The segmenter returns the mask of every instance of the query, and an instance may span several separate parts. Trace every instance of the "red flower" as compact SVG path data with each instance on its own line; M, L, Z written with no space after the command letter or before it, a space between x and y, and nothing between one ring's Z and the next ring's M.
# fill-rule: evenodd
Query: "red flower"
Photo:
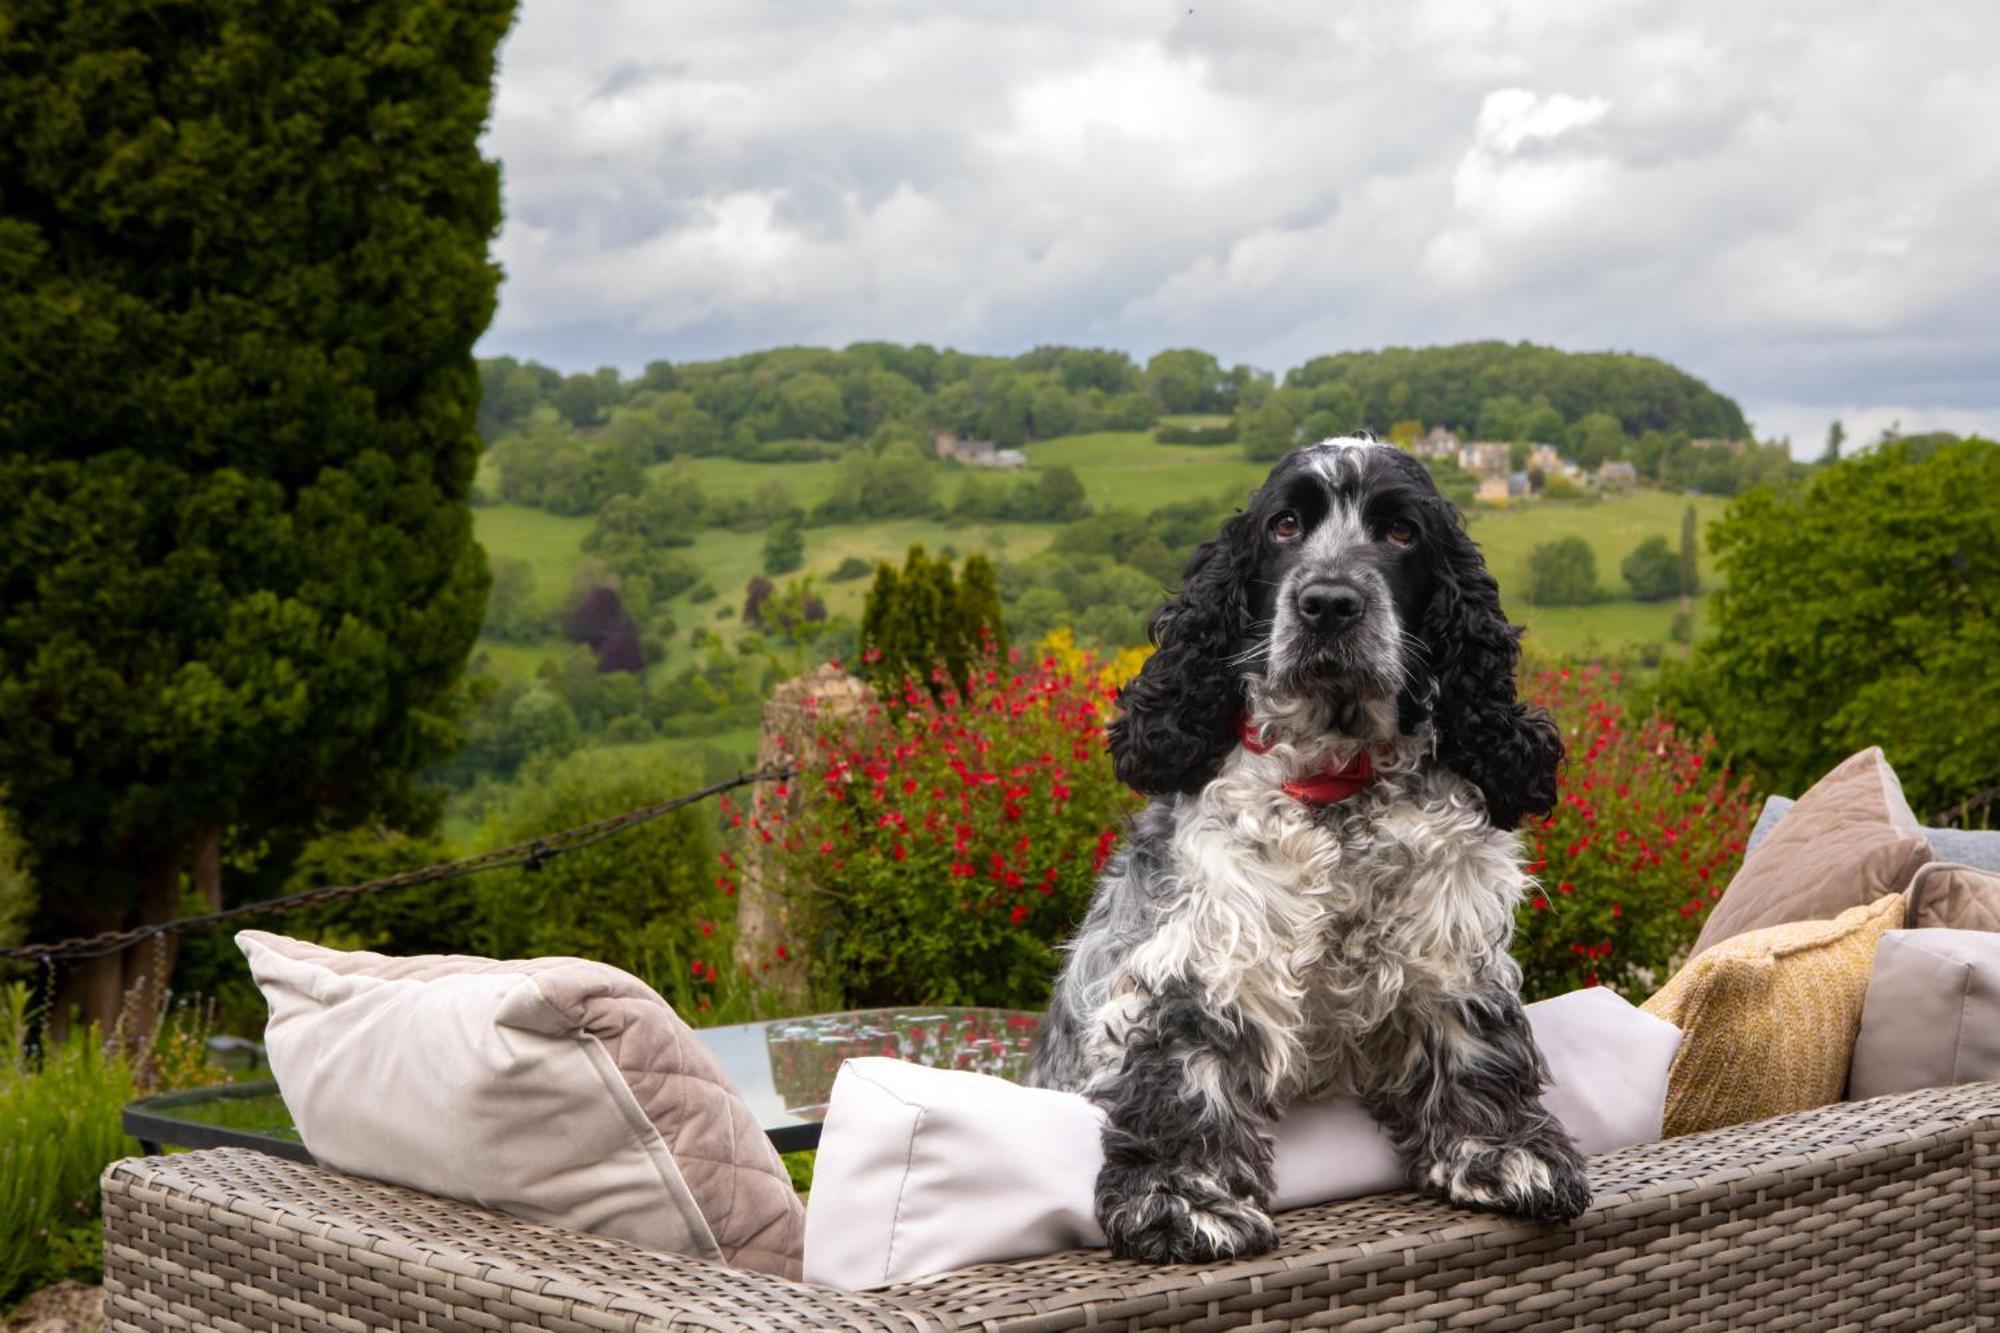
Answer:
M1010 910L1010 918L1011 924L1018 927L1024 923L1029 915L1028 908L1024 905L1017 904Z

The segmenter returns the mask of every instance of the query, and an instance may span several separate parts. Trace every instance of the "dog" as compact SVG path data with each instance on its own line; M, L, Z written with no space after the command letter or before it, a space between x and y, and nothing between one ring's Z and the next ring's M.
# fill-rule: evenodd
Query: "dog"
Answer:
M1294 449L1187 565L1182 588L1151 619L1154 654L1121 694L1109 742L1117 776L1146 797L1067 951L1030 1067L1030 1084L1084 1093L1107 1113L1095 1210L1113 1253L1150 1262L1210 1262L1262 1252L1274 1245L1270 1127L1290 1104L1341 1094L1359 1097L1392 1137L1418 1190L1462 1206L1557 1222L1578 1216L1591 1198L1579 1152L1539 1098L1548 1077L1519 998L1520 972L1509 952L1515 906L1527 885L1514 828L1554 807L1563 743L1553 720L1515 697L1519 631L1504 618L1497 589L1459 515L1415 458L1365 436Z

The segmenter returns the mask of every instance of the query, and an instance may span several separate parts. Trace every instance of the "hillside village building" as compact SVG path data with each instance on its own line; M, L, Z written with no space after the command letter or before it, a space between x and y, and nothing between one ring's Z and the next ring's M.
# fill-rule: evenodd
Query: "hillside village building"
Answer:
M1445 459L1457 460L1462 441L1455 433L1441 426L1435 426L1413 443L1411 451L1417 458L1430 460Z
M1019 450L1000 448L995 441L960 437L950 430L939 429L932 432L934 450L939 459L953 459L967 465L990 468L1011 469L1024 466L1027 460L1025 454Z
M1461 446L1457 463L1462 470L1481 476L1499 474L1503 479L1509 470L1511 446L1504 442L1477 442Z

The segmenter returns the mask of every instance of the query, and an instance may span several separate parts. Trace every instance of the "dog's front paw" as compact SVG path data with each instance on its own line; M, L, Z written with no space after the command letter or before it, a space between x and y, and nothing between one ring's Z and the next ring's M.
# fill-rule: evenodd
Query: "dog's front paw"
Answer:
M1099 1175L1096 1196L1097 1215L1113 1255L1148 1263L1210 1263L1262 1253L1275 1245L1278 1233L1269 1216L1257 1203L1230 1195L1211 1176L1152 1165L1122 1168L1107 1166Z
M1527 1144L1501 1144L1470 1137L1455 1141L1435 1160L1417 1171L1418 1188L1461 1207L1504 1213L1539 1221L1567 1222L1584 1212L1592 1196L1581 1158L1565 1139Z

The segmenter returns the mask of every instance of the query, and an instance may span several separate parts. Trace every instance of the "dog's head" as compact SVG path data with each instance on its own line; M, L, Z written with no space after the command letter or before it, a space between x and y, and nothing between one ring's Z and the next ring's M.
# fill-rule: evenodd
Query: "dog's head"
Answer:
M1328 729L1365 737L1383 720L1406 733L1431 719L1441 761L1482 790L1490 823L1506 829L1553 807L1562 746L1552 720L1516 699L1514 678L1519 632L1502 614L1498 591L1455 507L1439 494L1422 465L1400 450L1360 438L1301 447L1279 462L1245 508L1193 554L1181 590L1152 619L1153 656L1120 696L1124 715L1112 726L1111 747L1119 777L1149 795L1197 791L1211 779L1238 737L1252 679L1263 697L1311 706Z

